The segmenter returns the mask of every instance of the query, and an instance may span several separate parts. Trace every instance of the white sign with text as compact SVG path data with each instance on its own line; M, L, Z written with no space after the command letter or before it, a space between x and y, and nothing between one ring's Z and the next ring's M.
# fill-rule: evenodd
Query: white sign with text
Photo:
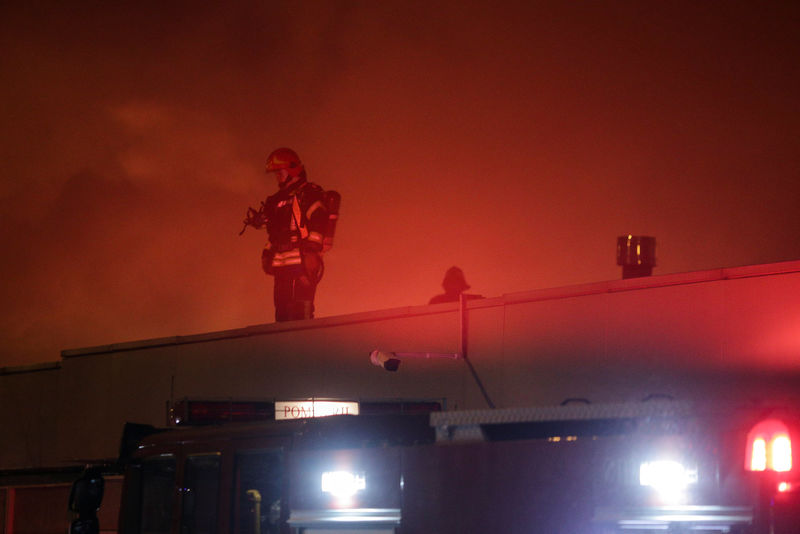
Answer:
M358 402L344 401L333 401L307 400L305 401L275 401L275 419L278 420L312 418L317 417L323 417L335 415L359 415L359 406Z

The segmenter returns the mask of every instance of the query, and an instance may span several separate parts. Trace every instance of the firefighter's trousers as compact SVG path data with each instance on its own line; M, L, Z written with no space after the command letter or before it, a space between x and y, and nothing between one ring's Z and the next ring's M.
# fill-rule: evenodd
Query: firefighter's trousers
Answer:
M275 268L274 281L274 291L273 295L277 322L284 321L314 318L314 303L317 281L306 274L302 266Z

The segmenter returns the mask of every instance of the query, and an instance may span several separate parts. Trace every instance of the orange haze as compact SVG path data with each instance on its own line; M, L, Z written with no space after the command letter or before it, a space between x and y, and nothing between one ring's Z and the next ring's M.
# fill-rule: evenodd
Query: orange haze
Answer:
M7 2L0 5L0 125L0 238L3 252L0 366L57 360L61 349L230 328L272 321L271 285L260 270L259 258L265 235L251 230L237 237L247 205L257 205L275 186L261 170L267 153L279 145L291 146L304 158L311 180L342 192L342 216L316 306L320 316L427 303L450 265L462 266L473 292L491 296L530 289L619 278L614 254L617 235L629 233L657 236L658 274L800 258L800 100L800 4L791 2L659 2L267 1L225 3L187 2Z

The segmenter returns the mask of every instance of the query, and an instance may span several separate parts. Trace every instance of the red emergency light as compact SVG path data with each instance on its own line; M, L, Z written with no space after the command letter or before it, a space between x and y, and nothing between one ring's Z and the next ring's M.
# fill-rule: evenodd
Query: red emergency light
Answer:
M276 417L276 405L274 401L190 399L185 398L172 403L169 407L167 415L167 425L178 426L190 426L216 424L230 422L259 421L302 418L304 414L298 411L299 417ZM398 414L420 414L441 411L444 400L434 400L396 399L394 400L384 400L360 401L359 413L363 415Z
M791 436L787 425L777 419L766 419L756 424L749 432L747 438L747 446L745 458L745 469L749 471L764 471L787 472L792 470L792 449Z
M191 399L183 399L173 403L170 411L168 424L183 426L216 424L224 422L273 420L275 413L274 401L245 401L223 400Z

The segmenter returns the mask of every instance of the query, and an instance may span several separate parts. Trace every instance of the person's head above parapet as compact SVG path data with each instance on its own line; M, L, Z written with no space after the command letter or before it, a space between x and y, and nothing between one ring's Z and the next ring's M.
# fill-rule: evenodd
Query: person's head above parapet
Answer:
M459 267L453 266L448 269L445 274L442 284L442 286L447 294L458 294L472 287L466 283L464 272Z
M266 169L266 173L275 173L279 188L282 189L294 183L306 178L305 168L297 153L293 149L283 147L274 150L267 158Z

